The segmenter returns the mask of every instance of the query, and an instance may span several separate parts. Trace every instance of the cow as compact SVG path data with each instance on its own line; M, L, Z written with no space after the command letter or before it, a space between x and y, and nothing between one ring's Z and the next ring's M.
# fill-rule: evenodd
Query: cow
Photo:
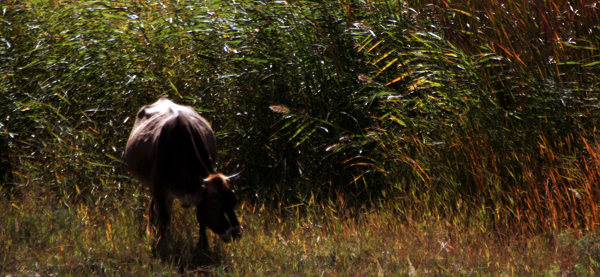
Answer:
M196 207L197 220L200 226L198 248L209 249L206 226L226 242L240 238L243 230L234 212L237 199L234 191L229 186L229 181L235 177L213 172L216 155L216 139L208 122L189 106L178 105L163 96L155 103L142 107L137 114L134 125L126 146L125 159L130 172L150 191L151 197L148 207L148 227L152 236L157 239L159 245L169 228L173 199L178 198L182 208Z

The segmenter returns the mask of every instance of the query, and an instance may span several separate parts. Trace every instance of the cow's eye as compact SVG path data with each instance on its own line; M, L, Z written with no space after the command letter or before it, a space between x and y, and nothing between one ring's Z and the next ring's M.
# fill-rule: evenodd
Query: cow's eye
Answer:
M221 203L219 202L215 202L217 201L211 203L211 204L213 208L218 209L221 207Z

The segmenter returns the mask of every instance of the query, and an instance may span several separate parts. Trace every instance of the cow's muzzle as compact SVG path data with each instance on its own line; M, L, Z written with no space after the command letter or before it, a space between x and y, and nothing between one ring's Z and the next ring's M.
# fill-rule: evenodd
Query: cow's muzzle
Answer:
M221 239L225 242L227 243L229 242L233 239L234 240L238 239L242 237L243 229L241 226L237 225L237 226L230 227L225 233L220 235Z

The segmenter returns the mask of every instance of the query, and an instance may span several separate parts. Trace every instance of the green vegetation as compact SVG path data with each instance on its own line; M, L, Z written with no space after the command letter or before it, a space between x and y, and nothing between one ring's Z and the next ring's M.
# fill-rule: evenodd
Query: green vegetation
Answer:
M0 198L0 275L178 275L399 275L594 275L600 271L600 210L600 145L598 140L600 79L600 5L591 1L409 1L218 1L7 1L0 2ZM195 108L213 124L219 143L219 170L228 173L245 168L243 179L235 185L243 203L240 211L246 235L239 243L223 245L213 240L214 250L208 256L193 250L197 229L190 212L178 212L173 227L180 234L174 238L172 257L152 257L144 227L148 194L130 177L121 158L137 109L163 95Z

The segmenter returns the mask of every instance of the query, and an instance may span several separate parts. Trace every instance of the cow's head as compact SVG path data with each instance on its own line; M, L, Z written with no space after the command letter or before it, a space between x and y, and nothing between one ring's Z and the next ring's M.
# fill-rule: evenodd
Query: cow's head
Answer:
M234 212L234 208L238 202L234 190L230 189L228 182L237 176L228 176L218 173L216 174L211 174L208 178L204 179L204 183L202 187L202 199L197 207L197 214L199 222L207 227L220 236L224 242L229 242L233 239L241 238L243 229L240 224Z

